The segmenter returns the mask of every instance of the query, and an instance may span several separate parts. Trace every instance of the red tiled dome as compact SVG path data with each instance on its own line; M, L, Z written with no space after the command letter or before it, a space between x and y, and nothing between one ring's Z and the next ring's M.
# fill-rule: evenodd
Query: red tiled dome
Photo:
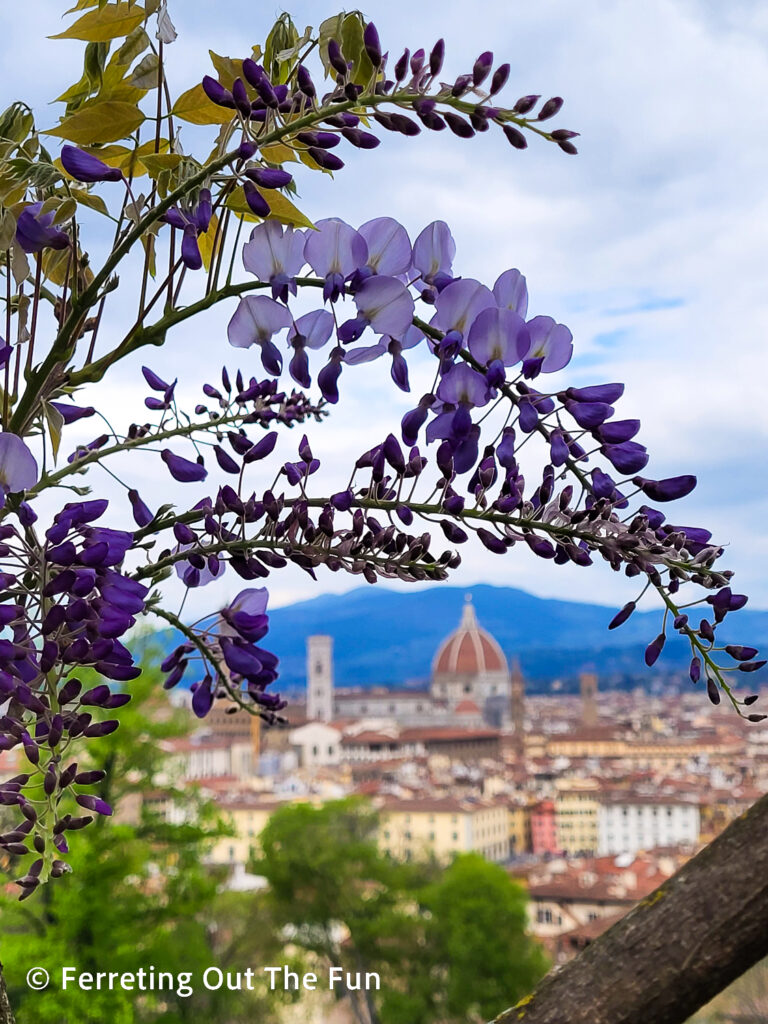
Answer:
M464 607L460 626L441 645L436 655L433 665L433 675L451 674L475 676L489 672L507 672L508 667L500 646L492 636L479 627L471 601L468 600Z

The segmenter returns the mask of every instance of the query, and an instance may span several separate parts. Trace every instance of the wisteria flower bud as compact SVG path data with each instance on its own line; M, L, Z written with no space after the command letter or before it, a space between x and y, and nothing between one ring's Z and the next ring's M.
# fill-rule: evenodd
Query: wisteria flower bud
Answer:
M561 97L552 97L543 104L536 119L536 120L541 121L546 120L556 115L562 107L564 102Z
M513 126L506 123L503 127L503 131L507 139L514 148L521 150L527 148L528 143L523 133Z
M510 66L507 62L497 68L493 75L489 92L490 95L496 95L506 85L510 72Z

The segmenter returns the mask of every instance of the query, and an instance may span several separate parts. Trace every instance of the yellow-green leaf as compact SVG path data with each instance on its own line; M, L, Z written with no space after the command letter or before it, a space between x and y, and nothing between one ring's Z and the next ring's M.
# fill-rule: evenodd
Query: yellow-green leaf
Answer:
M103 198L98 194L89 192L83 189L73 189L71 191L72 197L80 204L105 215L109 215L109 211Z
M56 461L61 442L62 430L64 423L63 415L52 405L46 402L44 405L44 413L50 435L54 464Z
M218 79L225 88L231 89L234 81L237 77L243 78L242 60L235 59L217 54L215 51L209 49L209 54L214 67L218 75Z
M172 170L178 167L182 161L183 157L179 154L148 154L141 157L141 162L144 166L150 177L157 178L163 171Z
M289 226L314 228L314 224L284 195L276 190L258 189L270 206L270 211L269 219L273 219ZM237 189L227 197L225 204L229 209L251 221L260 221L261 219L252 212L246 201L242 189Z
M143 90L149 90L157 88L159 77L159 58L157 54L150 53L145 56L134 69L130 78L130 82L133 87Z
M11 211L7 209L3 209L0 213L0 251L6 252L10 247L15 237L16 225L16 218Z
M89 42L103 42L128 35L143 22L145 15L144 8L124 0L114 5L109 5L97 10L90 10L63 32L50 37L54 39L77 39Z
M206 271L210 269L211 264L221 245L221 238L217 235L218 217L214 214L211 218L208 228L206 232L198 236L198 245L203 262L204 267Z
M132 32L116 52L112 58L118 65L125 66L130 65L136 57L146 49L150 44L150 39L143 27L139 27Z
M281 164L286 162L297 161L297 157L295 151L288 146L282 143L276 143L261 149L260 154L265 161L274 164Z
M365 85L370 82L375 70L364 47L363 32L363 19L359 13L351 13L345 18L342 26L341 45L345 60L352 62L352 82L359 85Z
M85 9L95 7L100 3L100 0L78 0L74 7L65 12L67 15Z
M202 85L198 84L185 92L178 97L172 111L173 115L189 123L200 125L222 124L229 123L234 115L234 111L218 106L210 101L203 90Z
M54 216L54 222L57 226L68 223L76 213L77 203L74 197L68 197L61 202Z
M57 126L44 133L62 138L80 145L90 145L117 141L131 135L146 118L135 104L114 100L103 100L95 103L79 110L67 117Z

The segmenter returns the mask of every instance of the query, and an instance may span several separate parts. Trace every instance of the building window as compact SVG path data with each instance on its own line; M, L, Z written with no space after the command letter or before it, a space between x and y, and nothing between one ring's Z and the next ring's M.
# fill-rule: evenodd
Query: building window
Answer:
M452 839L454 842L458 842L458 834L457 832L453 832L452 835Z
M315 674L318 675L322 675L323 667L321 662L316 662L315 665Z
M429 840L432 842L434 842L435 838L435 834L433 830L432 832L429 833Z
M319 749L317 745L313 745L312 750L313 756L318 756L319 752Z
M394 714L396 709L394 704L390 704L389 707L389 713Z
M404 834L404 838L407 840L411 840L412 836L410 831L406 831Z
M333 746L329 746L328 749L328 755L330 756L334 756L335 749Z

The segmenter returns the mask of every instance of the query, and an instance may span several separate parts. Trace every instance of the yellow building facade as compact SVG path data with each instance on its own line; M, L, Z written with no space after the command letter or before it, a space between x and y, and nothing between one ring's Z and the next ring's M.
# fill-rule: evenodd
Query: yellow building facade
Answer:
M381 817L380 844L383 850L398 859L423 859L431 856L444 864L458 854L476 852L490 861L499 862L508 860L510 838L509 811L505 803L493 801L461 801L450 797L419 800L386 800L379 809Z
M562 779L557 781L557 792L554 801L558 848L569 854L595 854L598 848L598 835L599 785L595 780L585 779Z

